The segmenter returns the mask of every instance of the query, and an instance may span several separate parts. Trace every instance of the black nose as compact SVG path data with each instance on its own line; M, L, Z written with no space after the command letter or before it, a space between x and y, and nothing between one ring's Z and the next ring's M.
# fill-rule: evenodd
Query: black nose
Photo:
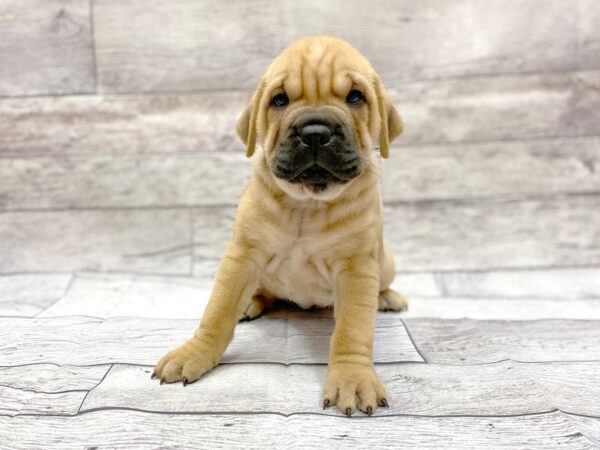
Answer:
M332 134L329 126L323 124L313 123L304 126L300 134L301 141L306 145L311 148L315 148L327 145L331 140L331 136Z

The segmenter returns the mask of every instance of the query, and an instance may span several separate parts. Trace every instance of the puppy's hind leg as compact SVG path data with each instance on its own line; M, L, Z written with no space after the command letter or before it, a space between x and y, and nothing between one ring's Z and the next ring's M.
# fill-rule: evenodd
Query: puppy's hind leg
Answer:
M395 276L395 266L393 256L385 241L383 244L383 250L380 261L380 289L378 303L378 307L379 311L400 311L408 309L408 302L402 295L390 288L390 286Z
M389 288L387 288L379 293L378 307L379 311L396 311L394 312L402 311L408 309L408 303L402 295L395 291Z
M239 321L244 322L254 320L262 316L272 307L275 302L275 300L267 297L263 295L258 294L253 296L251 300Z

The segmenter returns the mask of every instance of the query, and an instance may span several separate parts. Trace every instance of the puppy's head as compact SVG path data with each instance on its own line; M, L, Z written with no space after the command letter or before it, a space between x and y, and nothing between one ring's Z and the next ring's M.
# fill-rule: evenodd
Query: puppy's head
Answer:
M374 164L373 148L378 145L382 156L388 157L389 143L401 133L402 125L399 115L391 104L378 76L366 59L345 41L327 36L317 36L300 39L282 52L273 62L261 80L251 102L239 120L237 127L238 134L247 147L247 157L253 154L257 139L261 145L268 167L276 182L286 193L297 199L314 198L329 200L340 194L348 184Z

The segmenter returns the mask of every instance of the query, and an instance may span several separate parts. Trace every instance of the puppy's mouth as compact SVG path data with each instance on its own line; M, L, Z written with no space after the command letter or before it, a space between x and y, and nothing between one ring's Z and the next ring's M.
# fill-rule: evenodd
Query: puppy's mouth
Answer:
M346 181L340 178L330 171L325 168L318 165L314 164L301 172L296 176L288 180L292 183L301 183L312 191L316 193L324 191L333 183L342 183Z

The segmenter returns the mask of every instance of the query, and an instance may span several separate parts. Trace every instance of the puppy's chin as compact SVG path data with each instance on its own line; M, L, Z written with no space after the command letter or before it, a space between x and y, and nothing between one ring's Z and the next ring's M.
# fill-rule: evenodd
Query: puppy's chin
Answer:
M291 197L297 200L311 200L330 201L334 200L341 195L354 180L354 179L344 183L328 183L325 185L320 184L316 185L309 185L301 183L293 183L273 175L273 178L278 187Z

